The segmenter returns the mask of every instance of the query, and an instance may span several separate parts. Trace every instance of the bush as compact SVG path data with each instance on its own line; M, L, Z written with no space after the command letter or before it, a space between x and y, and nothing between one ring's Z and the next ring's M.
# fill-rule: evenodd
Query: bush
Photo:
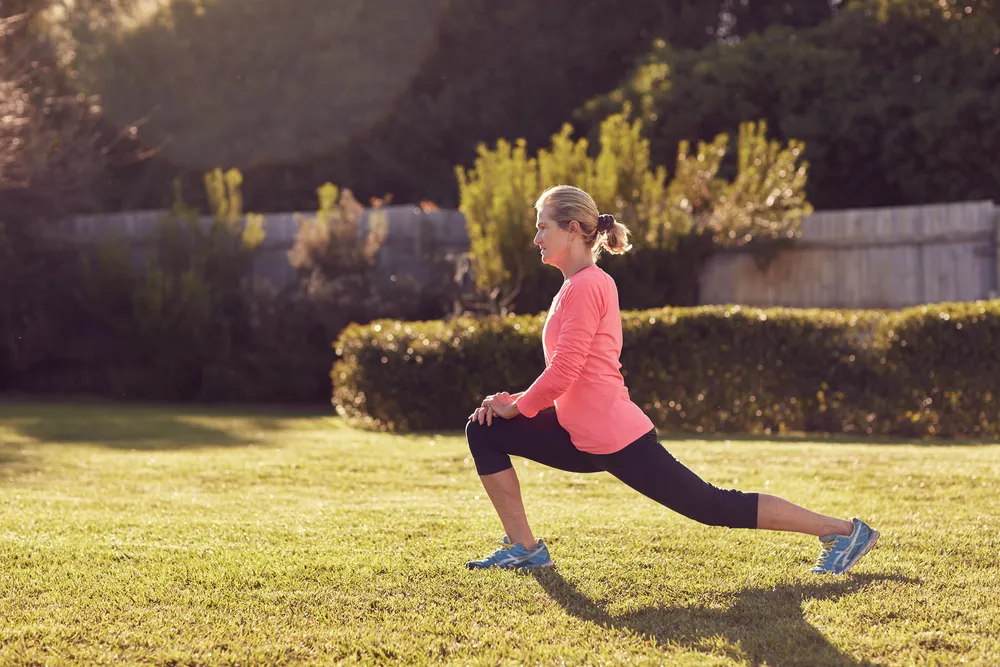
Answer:
M387 430L423 430L439 428L453 429L460 425L469 405L477 404L489 386L526 387L542 360L540 341L542 317L537 315L502 318L457 318L449 321L411 322L380 320L365 326L349 326L336 342L336 351L340 359L333 367L334 404L339 414L358 424Z
M82 392L152 400L182 400L293 403L326 401L329 393L328 371L335 358L330 342L349 322L367 322L376 317L414 317L420 291L408 285L376 286L374 279L374 259L382 239L375 224L367 238L359 235L359 220L363 209L350 194L329 183L319 188L320 206L316 216L302 219L290 260L299 272L298 281L283 291L253 277L253 260L265 236L260 216L242 214L241 172L214 170L205 177L205 190L214 212L207 222L178 198L172 213L165 217L140 268L119 243L106 244L85 257L83 281L75 292L79 335L57 352L49 349L48 373L33 372L22 386L41 392L58 386L68 393Z
M1000 335L1000 300L987 302L957 303L913 308L891 316L880 331L884 371L893 381L892 391L887 393L885 413L878 415L880 432L916 436L931 435L951 437L977 436L995 438L1000 434L1000 350L995 343Z
M660 429L674 432L777 434L795 432L842 432L869 435L1000 437L1000 353L992 343L1000 330L1000 301L919 307L897 312L776 309L730 307L671 308L623 313L623 373L632 396ZM544 368L541 347L542 315L426 323L382 321L345 330L336 344L341 360L332 368L333 400L339 414L362 427L386 430L453 430L461 428L468 413L490 392L525 390Z
M289 297L308 305L313 311L313 325L333 333L322 341L329 352L329 341L349 322L366 322L379 317L412 317L414 296L419 288L411 283L383 285L375 280L376 256L387 235L384 212L380 207L372 208L368 233L361 234L360 223L364 208L354 197L350 190L341 190L329 182L316 189L320 206L315 216L299 219L299 227L294 246L288 253L290 264L298 270L298 284ZM328 364L317 376L326 376Z
M300 275L284 290L254 278L254 262L265 235L261 216L243 214L242 174L234 169L224 173L217 169L204 176L205 195L212 208L208 219L182 201L179 184L175 188L175 203L137 257L123 239L84 247L71 238L53 240L40 234L23 234L24 227L0 225L0 321L0 391L69 395L97 395L120 399L323 404L329 400L329 368L336 358L330 342L350 322L365 323L377 317L407 318L444 316L442 284L419 285L396 276L376 281L375 260L386 228L385 211L371 210L367 236L359 234L363 209L348 192L328 183L318 189L321 204L316 215L303 218L289 259Z
M456 168L461 203L471 242L470 253L479 292L497 314L547 310L549 296L558 287L558 274L543 266L533 245L535 200L545 187L565 182L589 191L602 212L611 213L630 229L636 254L601 259L608 272L628 288L621 293L623 309L697 304L700 271L714 248L795 239L801 218L813 211L804 194L809 164L799 162L803 146L794 140L786 147L766 137L766 123L742 123L735 147L737 170L731 181L718 176L722 162L730 152L729 136L719 135L710 143L699 142L694 152L687 141L679 144L676 172L668 183L666 169L652 165L649 140L642 137L642 122L632 118L630 104L622 112L611 115L601 123L598 155L590 156L588 139L572 140L572 128L567 124L536 157L529 156L526 141L498 141L494 150L482 144L473 169Z
M79 306L87 315L82 322L93 340L103 339L107 344L78 351L78 359L94 371L104 363L113 371L98 374L116 394L148 399L187 400L194 399L213 400L232 399L233 385L247 389L244 351L254 337L252 264L255 252L265 237L259 216L243 216L239 172L214 170L205 176L205 187L214 210L212 219L203 225L198 212L185 206L178 195L173 211L162 219L142 268L135 267L118 242L106 243L84 258L84 273L78 294Z

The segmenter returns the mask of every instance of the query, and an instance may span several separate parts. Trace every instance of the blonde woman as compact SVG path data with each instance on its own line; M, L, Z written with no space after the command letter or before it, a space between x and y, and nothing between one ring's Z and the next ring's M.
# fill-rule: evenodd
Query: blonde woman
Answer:
M502 547L488 556L467 563L468 568L527 568L553 565L546 544L534 537L525 515L518 479L509 456L519 456L560 470L582 473L606 471L643 495L693 520L708 525L798 532L819 537L822 549L812 573L844 574L875 545L880 533L858 519L845 520L819 514L772 495L716 488L677 461L658 441L652 422L631 399L620 371L622 332L616 282L595 263L604 249L616 255L628 251L628 229L608 214L601 215L591 195L573 186L561 185L547 189L538 199L535 243L539 248L542 263L559 269L566 279L553 300L543 330L544 370L526 391L513 395L503 392L487 397L468 419L466 434L479 476L505 530Z

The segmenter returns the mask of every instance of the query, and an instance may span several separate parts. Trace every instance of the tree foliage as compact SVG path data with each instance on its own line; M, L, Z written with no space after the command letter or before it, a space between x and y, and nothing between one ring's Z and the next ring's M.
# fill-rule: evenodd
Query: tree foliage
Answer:
M61 321L58 314L67 304L66 281L72 281L73 249L42 233L67 212L92 210L97 204L109 160L115 156L115 141L101 127L96 100L67 93L44 40L39 38L36 20L39 3L21 2L0 7L0 385L33 362L60 337Z
M90 0L97 18L85 13L63 31L78 82L103 95L108 115L128 123L149 116L137 132L148 147L163 148L163 159L117 175L124 189L115 202L135 208L158 207L173 175L195 187L203 171L218 165L239 167L245 175L254 210L302 210L311 204L315 185L330 179L352 188L362 201L390 190L399 202L430 199L446 207L458 203L452 167L474 161L477 144L505 137L524 137L531 152L544 145L582 102L615 86L657 38L681 49L699 48L720 39L734 39L773 22L798 26L827 19L833 12L827 0L780 2L773 0L635 0L627 3L515 0L499 3L488 0L343 0L335 4L314 0L287 5L266 0L173 0L142 21L114 22L105 8L112 0Z
M591 137L597 135L602 118L629 102L649 121L644 126L654 158L674 169L675 147L683 140L708 140L720 133L730 133L747 120L764 119L775 139L797 138L808 147L803 154L812 165L806 194L817 208L906 205L985 198L1000 199L1000 129L994 120L1000 115L1000 27L996 2L970 0L875 0L851 3L837 17L817 27L801 30L777 26L733 44L713 45L699 51L682 52L665 45L654 51L620 88L585 105L576 116ZM736 165L723 163L721 173L731 173Z

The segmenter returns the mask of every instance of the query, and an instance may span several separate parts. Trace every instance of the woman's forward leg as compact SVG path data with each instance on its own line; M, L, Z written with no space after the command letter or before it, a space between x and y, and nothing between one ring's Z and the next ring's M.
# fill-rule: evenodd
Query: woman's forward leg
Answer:
M521 416L508 420L495 418L491 426L471 420L466 427L467 440L483 485L500 519L509 540L516 545L521 545L531 553L540 544L534 537L526 516L518 479L509 456L519 456L559 470L588 473L601 471L591 460L573 445L567 432L560 426L552 408L539 413L532 419ZM489 566L488 558L482 561L483 566Z

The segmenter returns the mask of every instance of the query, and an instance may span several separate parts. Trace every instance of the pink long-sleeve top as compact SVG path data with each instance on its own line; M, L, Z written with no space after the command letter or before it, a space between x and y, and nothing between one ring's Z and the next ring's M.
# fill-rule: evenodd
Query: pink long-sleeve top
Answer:
M546 367L533 384L516 399L519 412L530 419L549 406L554 406L559 424L567 430L574 445L582 451L598 454L609 454L619 451L651 430L654 425L639 406L632 402L621 372L620 354L623 340L617 287L613 279L599 267L591 265L573 274L554 297L543 330L543 350Z

